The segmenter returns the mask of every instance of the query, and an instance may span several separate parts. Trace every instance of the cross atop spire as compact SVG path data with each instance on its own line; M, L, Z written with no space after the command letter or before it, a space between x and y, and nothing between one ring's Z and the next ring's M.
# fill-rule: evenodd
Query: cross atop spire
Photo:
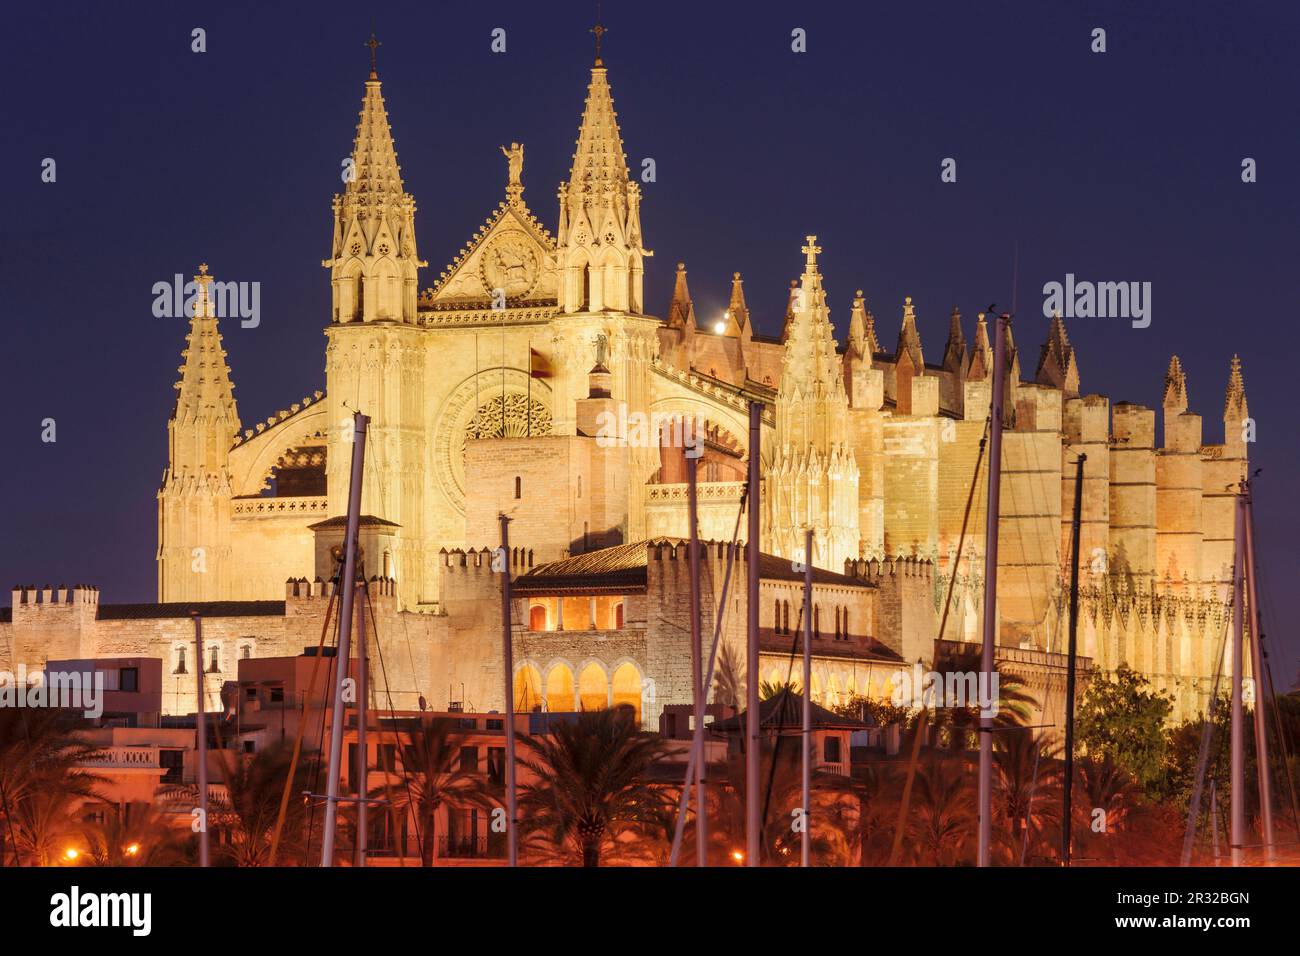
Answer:
M370 54L370 79L377 79L377 48L382 45L382 42L377 40L376 33L372 30L370 37L364 45L369 48Z
M822 252L821 247L816 245L816 235L810 235L806 237L807 245L803 246L802 250L806 255L806 261L809 266L815 266L816 262L816 256Z
M601 53L601 48L603 35L609 31L601 22L601 3L597 0L597 23L588 31L595 35L595 60L594 65L599 66L603 65Z

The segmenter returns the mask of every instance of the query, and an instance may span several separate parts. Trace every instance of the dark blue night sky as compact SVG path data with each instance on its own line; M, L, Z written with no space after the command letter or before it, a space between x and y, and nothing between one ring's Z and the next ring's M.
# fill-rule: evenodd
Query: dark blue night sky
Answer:
M1083 390L1157 407L1170 354L1180 354L1207 443L1218 443L1230 356L1240 352L1258 439L1252 450L1268 620L1278 681L1288 687L1296 673L1297 551L1297 308L1300 11L1286 3L662 3L606 2L605 55L630 165L654 157L658 182L643 185L649 311L665 313L676 261L685 261L701 320L724 308L732 270L739 270L760 332L779 333L788 281L799 272L805 234L818 234L832 315L842 338L854 289L864 289L883 344L893 348L905 295L914 296L927 355L941 356L950 308L961 307L971 337L977 310L1018 300L1017 341L1030 377L1046 332L1041 286L1066 277L1153 283L1152 326L1136 330L1124 319L1074 319L1067 327L1079 357ZM7 13L0 237L0 389L6 422L0 583L98 583L106 603L155 599L156 500L185 321L152 316L152 285L207 260L218 279L261 282L261 326L222 325L246 427L324 385L322 329L328 319L330 208L361 104L371 18L351 4L51 4ZM419 202L417 228L427 287L502 198L505 171L499 143L526 143L525 200L554 229L557 182L566 177L592 57L593 4L369 4L380 39L379 67L406 185ZM1258 183L1241 183L1242 158L1258 160ZM939 182L944 157L957 159L958 182ZM1108 52L1090 52L1092 28L1106 28ZM207 30L207 53L190 52L192 28ZM807 30L808 53L790 52L793 28ZM57 160L57 183L41 183L42 158ZM507 30L507 53L489 51L493 28ZM42 419L57 420L57 443L41 442Z

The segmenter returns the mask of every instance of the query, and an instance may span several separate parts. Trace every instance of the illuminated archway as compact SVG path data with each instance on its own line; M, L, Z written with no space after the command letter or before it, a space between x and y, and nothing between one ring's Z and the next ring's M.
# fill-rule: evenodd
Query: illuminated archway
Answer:
M596 711L608 709L609 705L609 683L604 670L599 664L592 663L583 668L579 677L579 694L581 710L586 711Z
M543 702L541 687L541 676L536 666L529 664L525 664L516 671L514 683L514 711L519 712L530 712L540 707Z
M547 676L546 687L546 700L548 712L571 712L575 710L574 680L572 671L567 665L559 664L552 668Z
M640 725L642 700L641 689L641 676L637 667L630 662L625 662L615 669L612 678L612 702L614 707L621 705L628 705L634 709L636 722Z

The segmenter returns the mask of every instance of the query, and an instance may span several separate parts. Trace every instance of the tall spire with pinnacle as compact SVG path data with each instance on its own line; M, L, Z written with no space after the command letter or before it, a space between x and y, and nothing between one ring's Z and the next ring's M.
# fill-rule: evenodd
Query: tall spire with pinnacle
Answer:
M696 323L693 305L688 288L686 267L684 262L678 262L674 288L667 315L667 324L669 328L690 330L694 328Z
M740 272L733 272L732 285L728 307L724 315L725 327L724 335L731 337L748 338L751 334L748 309L744 297L742 285L743 281Z
M569 180L560 184L559 266L561 271L560 306L564 313L618 310L638 314L642 311L643 263L652 253L643 247L639 207L641 198L639 184L630 179L606 68L599 54L592 69ZM596 25L598 43L605 29Z
M908 354L915 374L919 375L924 373L924 361L919 333L916 326L915 312L911 296L906 296L905 300L902 323L895 354L895 360L905 352Z
M1225 420L1231 420L1237 422L1246 419L1249 415L1240 358L1235 353L1231 361L1229 382L1226 390L1224 414Z
M198 287L183 356L174 409L168 424L169 462L158 493L160 537L158 555L159 601L214 600L226 586L230 560L229 514L232 493L228 454L240 425L230 372L208 286L214 280L203 263L192 280Z
M1164 381L1164 389L1162 399L1162 406L1167 414L1179 414L1187 410L1188 400L1185 374L1178 356L1174 354L1171 358Z
M858 556L859 534L858 467L851 448L845 443L848 421L848 399L844 383L844 365L836 349L826 296L817 262L819 248L813 235L802 248L806 258L800 286L791 297L791 318L787 325L782 370L775 404L776 418L775 446L766 478L772 491L763 496L768 513L769 546L776 555L792 556L802 551L803 528L813 526L817 548L812 561L820 567L841 568L846 558Z
M380 43L373 33L366 45L370 50L370 66L352 152L343 169L344 192L333 199L334 227L330 258L322 263L331 270L334 322L389 320L412 324L416 323L418 268L427 264L418 259L414 228L415 200L404 189L391 129L377 72L376 50Z
M851 312L846 350L846 354L855 354L863 359L869 364L875 354L881 351L876 334L873 315L865 306L863 290L856 290Z
M694 336L697 330L696 317L688 287L685 263L678 262L673 292L668 309L666 327L669 336L663 340L663 357L677 368L690 370L694 354Z
M961 324L961 315L958 309L954 306L950 318L950 328L944 354L943 365L945 369L960 376L964 374L967 360L966 345Z
M1075 352L1068 339L1063 320L1058 313L1053 315L1047 340L1042 347L1035 379L1037 383L1062 389L1066 397L1077 397L1079 393L1079 374Z

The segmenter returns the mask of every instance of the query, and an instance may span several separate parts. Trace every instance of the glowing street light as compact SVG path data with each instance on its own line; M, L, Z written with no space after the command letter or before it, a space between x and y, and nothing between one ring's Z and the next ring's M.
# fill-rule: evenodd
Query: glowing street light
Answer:
M138 843L132 843L126 847L124 852L128 856L136 856L139 852L140 848Z
M69 848L65 850L64 857L69 861L74 861L80 856L79 851L74 848L69 847Z

